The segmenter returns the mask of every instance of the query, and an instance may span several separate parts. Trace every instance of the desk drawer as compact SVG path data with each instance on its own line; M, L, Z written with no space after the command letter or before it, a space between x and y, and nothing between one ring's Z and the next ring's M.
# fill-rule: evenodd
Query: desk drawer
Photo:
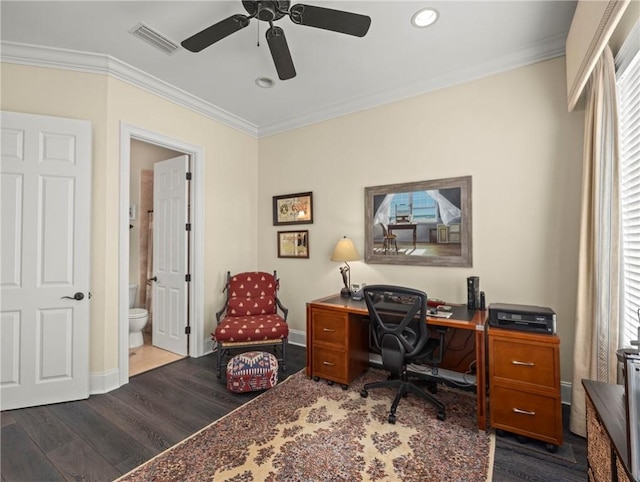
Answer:
M561 419L559 419L559 399L553 396L546 396L524 391L516 390L494 385L491 394L491 426L498 428L554 443L561 443Z
M316 347L313 352L313 371L312 376L315 376L340 383L349 384L348 374L347 353L344 351Z
M515 341L512 339L492 338L490 347L491 361L491 376L496 378L505 379L552 388L556 388L556 375L559 371L559 367L556 367L555 345L547 344L535 344Z
M323 343L332 345L341 348L346 346L347 329L348 315L344 313L339 313L327 310L314 310L313 314L312 327L313 343Z

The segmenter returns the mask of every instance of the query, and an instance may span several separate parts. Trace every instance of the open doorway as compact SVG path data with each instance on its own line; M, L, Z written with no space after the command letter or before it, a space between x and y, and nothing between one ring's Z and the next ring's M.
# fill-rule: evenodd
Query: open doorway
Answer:
M181 156L185 153L132 138L130 148L129 222L129 377L183 358L181 354L159 347L154 338L154 319L153 304L154 272L153 267L154 255L157 248L154 243L154 167L163 161ZM188 313L184 312L185 323L188 318Z
M159 158L166 154L170 157L183 154L188 158L191 181L186 200L189 212L190 234L188 241L188 266L185 272L190 274L185 313L190 328L185 330L189 356L198 357L204 353L204 333L203 272L195 267L203 267L204 253L204 216L203 212L204 154L201 148L142 129L121 123L120 135L121 141L120 162L120 218L119 260L119 385L127 384L130 373L129 296L131 285L138 285L137 293L131 297L138 308L145 307L148 289L146 269L140 267L141 229L146 229L149 236L149 197L144 200L131 184L137 184L139 191L143 184L141 180L149 175L143 173L147 168L167 162ZM153 330L153 312L150 326ZM141 151L147 153L138 158ZM134 237L133 229L138 231ZM145 289L139 289L144 284Z

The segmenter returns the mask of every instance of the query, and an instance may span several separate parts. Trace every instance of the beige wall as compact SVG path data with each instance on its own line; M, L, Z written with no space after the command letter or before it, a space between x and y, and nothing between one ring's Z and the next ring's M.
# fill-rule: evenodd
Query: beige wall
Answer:
M93 127L93 177L91 373L109 372L117 367L118 283L119 128L122 121L205 149L205 334L213 328L214 312L221 304L225 270L277 269L282 281L281 299L289 306L292 329L304 331L306 301L340 290L339 264L328 260L335 244L343 234L353 238L361 254L364 247L364 186L471 175L473 179L473 268L410 267L352 263L352 281L403 283L426 290L430 296L460 302L465 300L465 277L477 274L488 301L547 305L558 313L558 331L561 338L562 380L571 381L581 172L583 112L566 113L564 58L560 58L258 140L130 85L106 76L6 64L2 65L1 109L91 120ZM310 190L314 192L314 224L303 226L310 231L310 259L277 259L276 227L272 226L271 196Z
M620 48L629 34L632 28L640 18L640 0L632 0L626 9L609 42L611 48L614 55L617 54Z
M466 302L465 277L479 275L481 289L486 292L487 301L549 306L557 312L560 341L562 380L571 382L577 262L583 123L583 112L566 113L565 58L559 58L259 140L258 266L265 271L277 269L281 282L281 298L289 308L292 329L305 330L305 302L340 290L339 264L328 260L337 241L343 234L353 239L362 256L364 247L364 187L369 186L471 175L473 182L473 268L414 267L351 263L351 279L355 282L404 284L425 290L429 296L453 302ZM276 232L284 228L272 226L271 196L306 191L314 191L314 224L299 227L310 231L310 259L277 259Z
M227 269L236 270L253 269L257 262L256 248L257 242L257 140L124 82L102 75L16 65L3 63L1 74L1 108L5 110L88 120L92 122L93 143L92 206L91 324L90 369L92 374L108 373L118 367L118 260L120 149L120 123L124 122L189 144L203 147L205 155L205 264L197 269L205 269L205 334L213 329L214 313L223 300L221 292ZM235 234L232 243L227 236L220 236L222 230Z

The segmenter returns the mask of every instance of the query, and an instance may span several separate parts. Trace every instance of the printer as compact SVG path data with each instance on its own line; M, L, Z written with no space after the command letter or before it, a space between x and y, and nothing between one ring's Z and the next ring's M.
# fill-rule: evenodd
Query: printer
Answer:
M489 325L493 327L506 329L517 330L547 334L556 334L556 315L554 311L547 307L500 303L491 303L488 308L489 312Z

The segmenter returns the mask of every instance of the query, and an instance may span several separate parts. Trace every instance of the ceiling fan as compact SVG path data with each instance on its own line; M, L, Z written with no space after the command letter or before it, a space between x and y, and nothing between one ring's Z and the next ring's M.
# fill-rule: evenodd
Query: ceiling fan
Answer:
M283 29L273 24L285 15L289 16L292 22L299 25L314 27L364 38L371 24L371 17L350 12L302 4L297 4L290 7L290 0L261 1L251 0L242 0L243 5L248 14L235 14L197 33L181 42L182 47L192 52L198 52L230 35L248 26L252 17L270 24L266 32L266 38L280 80L287 80L295 77L296 73Z

